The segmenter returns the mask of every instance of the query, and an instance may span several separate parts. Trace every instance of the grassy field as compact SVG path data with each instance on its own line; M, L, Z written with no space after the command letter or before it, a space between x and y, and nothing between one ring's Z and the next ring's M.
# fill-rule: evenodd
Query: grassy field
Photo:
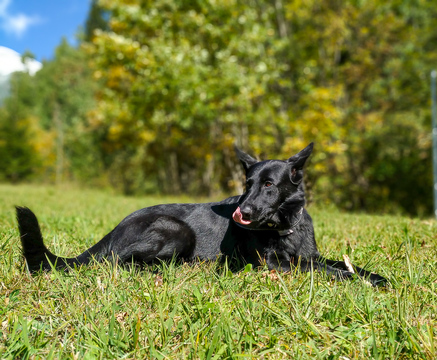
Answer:
M63 359L275 359L437 359L437 221L397 217L344 214L331 209L308 208L313 217L320 252L329 258L340 259L346 253L356 265L364 265L388 278L392 284L386 289L374 289L359 280L351 282L333 282L324 275L303 273L283 274L270 273L266 269L252 270L248 267L240 273L229 272L225 264L164 265L152 271L118 268L105 263L84 267L68 273L54 271L33 277L26 273L20 251L13 206L24 205L33 209L39 218L46 243L55 254L69 256L77 255L105 235L126 215L139 208L162 202L190 201L190 199L150 198L127 198L96 191L45 187L0 185L0 358Z

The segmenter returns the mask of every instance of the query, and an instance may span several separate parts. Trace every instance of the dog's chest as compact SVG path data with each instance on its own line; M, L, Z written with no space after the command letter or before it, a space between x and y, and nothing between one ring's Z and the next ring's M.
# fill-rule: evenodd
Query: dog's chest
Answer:
M294 257L294 256L298 255L299 251L299 237L294 233L290 233L284 236L278 236L270 241L269 251L274 251L272 252L280 253L284 256Z

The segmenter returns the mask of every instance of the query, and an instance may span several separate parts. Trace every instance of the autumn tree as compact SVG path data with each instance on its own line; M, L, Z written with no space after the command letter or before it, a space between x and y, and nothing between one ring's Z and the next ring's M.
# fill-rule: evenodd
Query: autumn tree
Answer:
M24 180L32 173L41 179L58 183L66 181L80 181L98 178L102 162L95 135L90 131L87 121L87 114L94 104L94 95L97 84L93 81L88 63L88 55L80 48L71 47L64 39L56 50L54 59L44 62L42 69L32 76L27 73L14 73L11 82L11 92L9 98L5 99L2 111L4 115L0 120L1 132L0 143L4 151L2 156L4 168L0 170L7 179L11 178L10 172L14 173L14 181ZM14 171L11 164L20 167L23 171Z
M355 210L400 212L425 214L431 212L432 190L430 149L429 72L437 64L436 7L424 0L410 2L386 1L244 0L186 1L92 0L82 45L78 49L62 42L53 58L27 85L25 76L19 81L32 89L33 96L27 96L25 91L12 95L2 110L13 123L1 121L3 128L21 135L19 123L40 133L36 137L27 130L28 149L51 149L40 154L41 164L34 173L69 181L108 183L127 194L154 192L203 195L241 192L242 174L233 152L234 143L261 158L287 158L314 140L316 147L307 170L307 191L319 203L332 203L341 208ZM47 146L31 145L34 138L42 138ZM20 112L11 111L12 104L19 104Z
M281 67L273 55L275 47L275 31L271 21L273 8L266 6L262 9L250 3L219 2L215 6L209 2L178 3L171 1L138 2L102 1L111 14L110 31L97 33L93 55L96 60L96 77L103 78L106 86L101 95L101 100L93 118L96 128L104 128L107 134L105 145L113 155L113 165L122 169L120 182L124 191L130 193L143 184L143 180L152 179L162 191L178 192L182 190L208 192L227 187L228 182L240 183L241 176L231 176L236 166L232 149L234 141L247 148L248 142L259 148L269 142L273 147L280 138L278 126L275 121L279 100L275 93L269 90L279 79ZM251 130L263 128L262 141L258 131Z

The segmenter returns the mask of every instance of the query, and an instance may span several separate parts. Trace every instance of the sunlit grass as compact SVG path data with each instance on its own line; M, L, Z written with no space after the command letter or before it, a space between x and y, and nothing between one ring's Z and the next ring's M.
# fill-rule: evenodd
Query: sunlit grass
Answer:
M32 358L111 359L115 358L186 359L264 358L272 359L362 358L399 359L423 358L432 359L437 358L437 254L436 249L437 223L433 220L420 220L397 217L344 214L331 209L311 208L320 252L329 258L338 259L345 253L358 265L364 265L390 279L391 285L388 289L373 289L360 281L335 283L322 274L279 274L247 268L239 273L231 273L225 264L165 265L144 272L134 268L117 268L105 263L83 267L68 273L52 271L32 278L25 271L20 253L18 232L16 228L13 205L23 205L32 208L39 218L46 243L53 252L67 256L77 255L105 235L126 215L139 208L162 202L193 201L187 198L128 198L97 191L47 187L0 185L0 358Z

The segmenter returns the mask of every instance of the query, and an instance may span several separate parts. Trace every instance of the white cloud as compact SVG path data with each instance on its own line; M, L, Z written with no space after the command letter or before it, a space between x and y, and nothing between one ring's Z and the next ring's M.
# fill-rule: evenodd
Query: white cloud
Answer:
M24 71L29 72L30 75L34 75L36 72L42 68L42 64L37 61L32 59L28 59L23 63L22 59L20 54L11 49L1 46L0 47L0 77L8 76L12 73L16 71Z
M0 25L2 29L8 33L12 34L19 38L24 34L31 25L37 24L41 22L41 18L38 16L29 16L25 14L20 13L16 14L9 14L8 8L11 2L10 0L0 0Z

